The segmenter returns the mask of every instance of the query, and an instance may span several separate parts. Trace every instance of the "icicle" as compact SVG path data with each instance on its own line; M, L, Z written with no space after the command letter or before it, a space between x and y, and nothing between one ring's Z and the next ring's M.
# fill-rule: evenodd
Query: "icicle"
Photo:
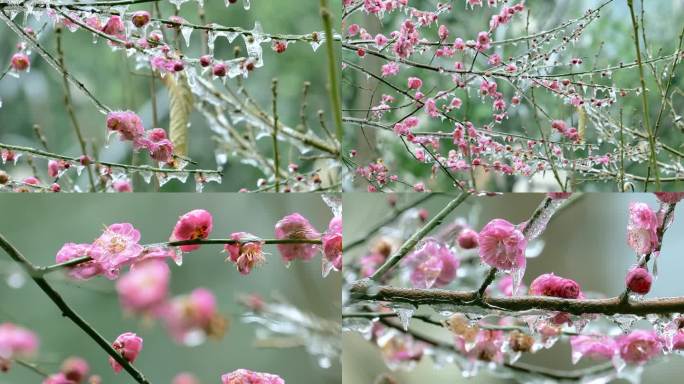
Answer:
M182 26L180 29L182 35L185 41L187 47L191 46L190 45L190 41L191 35L193 31L193 28L188 26Z
M623 333L630 333L634 324L639 318L638 316L634 315L623 315L619 314L612 317L613 322L616 323Z
M408 331L409 324L413 315L415 312L416 308L414 305L405 303L394 303L389 306L393 309L398 316L401 322L404 331Z
M525 272L525 268L524 267L522 268L518 268L511 271L512 283L512 296L516 296L519 289L522 283L523 277Z
M370 339L370 334L372 329L373 323L370 319L362 318L344 318L342 322L342 332L357 332L363 335L366 339Z
M334 271L334 264L327 259L327 257L322 257L322 278L326 278L333 269Z
M564 203L564 199L553 199L548 202L544 200L541 205L538 209L542 210L538 217L534 221L529 228L527 227L523 230L529 242L535 239L545 230L548 223L558 208ZM545 208L543 206L548 204Z
M327 206L332 210L333 216L342 216L342 198L340 194L323 194L321 197Z
M138 172L145 182L145 183L149 184L151 181L153 176L153 172L152 171L144 170L138 170Z

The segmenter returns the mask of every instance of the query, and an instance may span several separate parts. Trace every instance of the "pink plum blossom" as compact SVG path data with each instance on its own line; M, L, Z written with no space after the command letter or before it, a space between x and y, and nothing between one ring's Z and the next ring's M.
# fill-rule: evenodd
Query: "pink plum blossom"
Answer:
M79 383L66 377L67 376L63 373L58 373L49 376L45 378L42 382L42 384L77 384Z
M114 181L112 184L112 188L117 192L123 193L128 192L133 192L132 183L127 179L121 179Z
M422 84L422 80L420 78L416 77L409 77L408 80L408 87L412 89L417 89L421 88Z
M539 276L531 282L529 293L532 295L536 295L549 296L570 299L576 299L581 297L581 289L578 283L573 280L564 278L557 276L552 273L547 273Z
M334 216L329 223L328 230L323 235L322 239L324 256L332 265L334 269L338 271L342 269L342 216Z
M308 220L298 213L293 213L285 217L276 223L275 230L276 239L305 240L313 240L320 239L321 235L315 229ZM286 263L296 259L300 259L306 261L311 260L316 254L319 248L318 244L300 243L294 244L278 244L277 247L281 254L282 258Z
M490 362L502 363L504 358L502 348L504 341L504 332L496 330L483 330L478 331L473 340L467 340L461 336L456 336L456 347L470 360L478 360ZM474 344L474 346L468 347L467 344Z
M143 348L143 339L139 337L134 333L127 332L118 336L111 346L128 362L133 363ZM109 362L115 373L119 373L124 368L113 358L109 356Z
M63 361L61 367L61 371L67 379L74 381L76 383L80 383L85 380L89 372L89 364L83 359L79 357L70 357Z
M22 52L18 52L13 55L10 62L12 69L18 72L26 71L30 65L30 61L29 56Z
M430 288L433 286L441 287L449 284L454 280L460 262L447 246L433 239L426 239L422 246L406 258L403 263L411 270L410 279L413 286L419 288Z
M208 211L201 209L197 209L189 212L180 217L173 230L170 240L172 242L185 240L206 239L212 231L213 227L213 220L212 216ZM193 244L189 245L183 245L179 248L184 252L188 252L196 250L200 248L200 244Z
M139 243L140 237L140 232L129 223L117 223L111 225L105 229L102 235L94 241L93 246L99 247L99 251L90 255L94 260L100 264L106 277L111 280L115 279L118 275L121 267L131 264L137 258L141 255L143 248Z
M121 277L116 284L116 288L122 307L127 310L133 312L143 312L152 311L165 301L167 296L170 278L170 270L167 264L162 261L156 260L151 260L142 264Z
M617 344L613 338L607 336L595 335L579 335L570 337L570 343L572 350L572 357L574 364L583 357L587 357L593 360L611 360L613 356L617 351Z
M144 129L142 121L138 115L131 111L114 111L107 114L106 123L108 129L113 132L118 132L121 140L136 141L143 137Z
M399 71L399 65L395 62L388 62L390 63L384 64L381 68L382 76L385 77L392 76L396 75Z
M125 31L125 26L119 15L113 15L108 19L106 23L102 29L102 32L109 35L118 36L122 36Z
M664 203L673 204L678 202L684 199L684 192L655 192L655 194L659 201L663 202Z
M9 370L11 360L15 358L30 357L36 353L39 345L39 341L37 335L33 332L27 329L12 323L7 322L5 323L0 323L0 372L5 372Z
M104 270L100 263L94 260L101 258L102 248L91 244L85 244L65 243L57 253L55 259L56 263L63 263L75 259L83 257L91 257L93 260L81 263L67 268L70 277L83 280L91 278L98 275L103 274Z
M525 252L527 241L521 231L514 225L503 219L494 219L484 226L480 232L478 237L479 243L479 254L482 261L488 265L503 270L511 270L525 267L526 263Z
M620 356L627 364L642 364L647 362L652 358L662 353L663 345L660 339L654 331L640 330L635 330L628 334L620 336L616 339Z
M172 379L172 384L200 384L199 380L195 377L197 376L187 372L183 372L178 374Z
M169 163L173 158L173 143L167 139L166 131L161 128L155 128L146 132L147 138L141 143L149 152L151 158L159 162Z
M238 272L244 275L248 275L252 269L259 266L265 262L265 259L263 251L263 242L256 236L252 234L244 232L231 233L230 239L238 241L235 243L225 244L224 249L229 255L228 259L236 265Z
M646 203L636 202L631 202L629 209L629 223L627 228L628 234L627 240L629 245L637 254L642 255L650 253L654 251L658 244L658 238L657 234L658 224L658 219L656 214Z
M48 163L48 176L52 178L57 178L61 169L60 164L58 161L54 160L49 160Z
M188 295L174 297L162 311L162 316L171 335L177 343L184 343L188 335L195 331L200 331L206 334L211 334L212 330L212 322L217 316L216 298L212 292L204 288L197 288Z
M278 376L273 374L256 372L245 369L239 369L221 376L222 384L285 384L284 380Z
M384 46L388 43L389 39L385 36L381 34L377 34L375 37L375 43L377 47L382 47Z

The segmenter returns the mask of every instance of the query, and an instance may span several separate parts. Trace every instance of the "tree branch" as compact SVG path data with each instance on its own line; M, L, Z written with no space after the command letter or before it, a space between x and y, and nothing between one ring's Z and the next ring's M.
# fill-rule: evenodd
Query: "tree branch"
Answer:
M247 239L243 240L227 239L193 239L191 240L185 240L170 242L151 244L145 245L144 247L162 246L173 247L188 245L228 244L245 243L259 241L266 245L277 244L322 244L322 239ZM93 260L88 255L70 260L66 262L56 264L44 267L36 267L36 273L40 276L62 269L75 266Z
M504 311L514 311L518 312L537 309L551 311L565 312L577 315L595 313L610 315L615 314L633 314L638 315L675 313L684 312L684 297L669 297L644 300L632 303L623 301L618 297L599 299L565 299L543 296L483 297L478 300L478 291L453 291L441 289L417 289L375 285L367 279L356 281L351 287L352 298L356 300L367 300L410 303L416 306L425 305L448 304L458 306L475 306L487 309L496 309Z
M68 318L80 328L106 352L124 368L135 381L141 384L150 384L142 373L137 369L112 347L111 343L108 341L85 320L67 304L58 292L41 276L38 268L27 259L0 233L0 246L8 255L12 259L19 264L39 287L54 303L61 311L63 316Z

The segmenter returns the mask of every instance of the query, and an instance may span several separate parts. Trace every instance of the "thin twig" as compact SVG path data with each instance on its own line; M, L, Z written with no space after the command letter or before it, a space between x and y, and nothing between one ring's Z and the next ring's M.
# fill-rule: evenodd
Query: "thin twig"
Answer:
M463 202L470 195L467 193L461 193L459 196L452 200L439 212L421 228L417 231L408 239L402 245L399 249L386 260L384 264L377 269L370 278L372 281L378 281L393 267L414 248L417 243L431 231L436 227L441 224L445 217L447 216Z
M274 185L276 194L280 192L280 175L278 171L280 167L278 145L278 123L277 100L277 86L278 82L277 79L272 79L272 112L273 116L272 143L273 141L274 167L275 171L274 173L275 183Z
M161 246L174 247L186 245L214 245L219 244L223 245L228 244L244 243L258 241L266 245L279 244L322 244L322 239L257 239L259 240L251 239L242 240L228 239L194 239L190 240L185 240L162 243L150 244L144 247L156 247ZM72 267L92 260L92 258L88 256L84 256L60 263L44 267L37 267L35 272L40 276L70 267Z

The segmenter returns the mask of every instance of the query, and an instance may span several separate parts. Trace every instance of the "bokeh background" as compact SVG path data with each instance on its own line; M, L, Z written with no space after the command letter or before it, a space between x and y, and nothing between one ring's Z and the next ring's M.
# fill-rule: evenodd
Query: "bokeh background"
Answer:
M128 330L138 333L144 340L144 347L135 364L153 383L169 383L175 374L182 371L194 372L205 383L217 383L221 374L242 368L279 374L289 383L340 383L340 363L335 359L329 369L320 369L316 358L307 354L303 348L267 349L253 347L256 326L241 323L240 316L244 311L235 300L240 293L258 293L268 300L275 293L304 311L332 321L339 321L340 305L340 273L332 272L326 279L321 278L321 256L308 263L294 262L286 269L275 246L264 246L268 262L248 276L239 275L232 263L225 263L221 245L204 245L201 249L185 255L182 267L172 265L170 295L185 294L198 287L207 287L215 293L219 310L230 318L231 325L222 341L208 341L199 347L187 347L173 343L161 324L130 317L123 314L112 282L102 278L76 283L66 280L57 273L48 277L67 302L109 340ZM224 237L235 231L246 231L265 238L274 238L274 224L286 214L301 212L320 232L326 229L332 213L317 194L289 195L191 194L137 194L133 195L69 195L49 196L7 195L0 198L0 232L37 266L53 264L55 254L65 242L91 242L101 233L103 226L117 222L131 222L142 234L141 244L167 241L178 216L190 210L201 208L212 212L214 220L213 238ZM69 320L62 317L58 309L31 280L16 274L19 270L7 255L0 252L0 322L14 322L37 332L42 341L36 363L45 371L55 372L65 357L76 355L86 358L94 372L101 375L104 383L128 383L132 381L124 372L116 376L108 365L106 353ZM41 380L36 374L16 364L8 374L0 374L1 384L33 383Z
M8 76L0 81L0 142L42 148L33 133L33 124L38 124L44 132L51 152L79 157L80 149L63 101L62 76L34 52L30 73L22 75L20 79ZM331 111L328 104L325 46L314 52L309 43L289 44L285 53L275 54L269 44L263 44L264 66L252 72L243 83L254 99L267 111L271 110L271 80L276 77L279 81L279 113L281 121L294 128L299 124L303 83L311 82L307 104L307 124L315 131L321 133L317 110L323 110L329 127L331 120ZM92 34L86 31L69 32L65 29L62 34L66 68L102 102L114 109L131 109L142 117L145 127L152 127L152 109L149 77L136 75L135 63L121 51L113 52L103 40L94 45ZM251 10L245 11L240 0L226 9L224 1L205 1L206 21L252 30L257 20L266 33L306 34L323 29L317 1L299 0L276 6L270 1L251 1ZM130 145L113 139L109 148L103 148L105 139L105 118L87 97L72 87L73 104L84 135L100 148L100 160L127 164L148 161L145 154L134 160ZM201 113L196 111L192 113L188 154L199 165L195 168L216 169L213 135ZM240 163L237 159L231 159L226 167L222 184L208 183L205 191L236 191L242 187L255 189L257 180L264 175L257 169ZM0 26L0 67L8 64L18 42L14 33L2 22ZM158 78L155 83L160 127L168 128L168 94ZM244 55L246 47L239 36L231 45L225 38L216 39L215 56L224 59L233 58L233 49L239 45ZM192 23L201 24L195 0L182 5L179 15ZM198 58L201 54L201 33L195 30L191 36L190 49L181 43L186 56ZM40 43L52 53L56 52L56 36L50 24L40 36ZM184 185L174 179L163 187L163 191L194 191L194 180ZM283 143L280 149L282 165L297 159L296 153ZM165 18L176 13L175 7L166 0L158 3ZM133 180L136 192L154 190L136 175ZM15 171L27 177L31 171L24 160L22 168ZM38 22L30 18L30 25L38 32L46 21ZM150 3L131 7L129 11L141 9L152 11ZM272 145L269 140L264 140L263 153L270 154ZM340 0L330 2L335 10L340 9ZM37 164L44 175L45 160ZM233 79L229 82L236 88L238 80ZM21 13L16 20L24 20ZM313 161L302 161L303 166Z
M635 263L634 253L626 242L626 229L628 222L628 206L631 201L642 201L654 208L658 207L656 197L650 194L587 194L571 206L557 213L541 237L546 244L540 256L528 260L524 283L528 286L535 277L550 272L576 280L585 292L599 292L609 296L614 296L624 291L624 277L628 268ZM502 218L514 223L526 221L545 195L539 194L506 194L499 197L470 198L445 219L445 223L459 217L478 217L477 222L471 225L477 231L491 219ZM681 280L681 254L684 247L684 205L675 209L675 220L666 234L658 264L659 274L647 298L684 295ZM343 337L343 383L371 383L380 374L388 371L377 348L357 334L344 332ZM389 215L390 209L383 196L373 194L349 193L344 196L345 239L355 240ZM430 358L424 358L413 371L392 373L400 384L437 383L510 383L514 381L496 378L485 372L470 380L463 379L458 367L435 368ZM569 342L561 340L549 350L543 350L531 355L523 355L520 361L551 368L565 370L573 370ZM660 383L679 382L684 372L684 357L673 356L649 365L645 368L642 383ZM447 342L453 339L447 331L414 320L410 326L421 333ZM435 196L428 203L418 206L427 208L432 218L446 203L449 196ZM361 246L345 255L345 265L363 254L365 248ZM399 205L416 200L417 194L400 194ZM592 365L591 361L583 360L575 367L587 367ZM421 309L425 312L439 318L433 311ZM643 321L638 325L647 326L649 322Z
M599 69L634 62L636 56L629 10L625 1L614 0L604 7L598 20L594 20L583 33L579 42L570 45L559 57L566 62L572 57L583 58L582 70ZM430 179L431 167L417 163L394 133L380 133L378 129L370 127L363 129L356 125L347 124L344 154L356 148L359 155L352 160L362 165L383 157L392 171L410 183L429 180L428 187L435 191L453 191L450 180L440 173L436 181ZM637 16L643 16L648 47L648 55L642 46L642 54L650 59L676 51L684 23L684 2L677 0L644 1L642 14L640 1L635 1ZM525 6L529 13L529 31L535 33L551 29L567 21L581 17L589 9L595 9L606 0L525 0ZM363 118L367 113L353 111L378 105L383 93L396 94L387 87L374 93L378 81L366 79L366 75L353 69L343 70L343 102L346 116ZM450 38L472 39L480 31L487 30L490 18L497 8L479 7L466 10L465 1L455 1L452 12L440 18L440 23L449 26ZM528 179L511 176L486 176L477 181L479 188L486 190L526 192L557 190L557 185L550 171L542 177L534 177L531 184ZM529 103L523 101L496 130L507 132L530 132L530 137L539 137L533 111ZM467 119L478 126L491 121L491 103L483 103L472 89L467 98L464 92L458 92L464 103L457 117L462 118L463 111L467 111ZM358 13L346 20L347 25L357 23L373 34L380 32L387 33L398 28L398 24L406 15L394 12L385 17L381 24L376 17ZM537 90L534 95L539 105L553 117L563 119L577 126L577 112L549 92ZM684 122L680 119L677 123L666 108L658 135L660 141L681 150L684 139ZM618 105L622 107L625 126L644 131L640 124L642 118L641 95L632 94L618 99ZM610 77L594 76L590 82L607 85L612 83L618 87L639 88L639 70L634 68L614 71ZM527 11L493 33L493 41L525 36ZM661 103L661 99L650 65L644 68L648 88L651 122L655 122ZM436 75L403 67L400 76L387 78L391 83L402 85L407 77L419 75L429 89L439 85ZM676 109L684 100L684 71L680 64L672 83L673 101ZM505 59L520 54L525 46L523 42L513 45L499 46L494 50ZM580 183L581 190L603 192L620 190L614 183ZM454 129L447 120L442 124L433 120L422 125L421 131L437 131L450 132ZM384 61L367 54L363 61L372 72L378 74ZM410 3L419 9L432 10L441 2L434 0L415 0ZM646 175L644 164L634 164L626 169L627 173ZM585 135L587 143L596 143L596 131L589 122ZM367 182L359 178L354 184L347 183L344 188L366 190ZM397 121L412 109L408 108L385 118L381 122ZM668 60L667 72L661 64L657 68L657 76L669 75L672 62ZM509 100L513 93L510 85L499 84L499 88ZM682 190L684 183L678 182L662 186L671 190ZM355 52L343 49L343 56L356 63ZM611 116L618 122L620 107L610 107ZM423 36L437 36L437 25L433 24L429 30ZM477 67L482 68L483 61L480 57ZM555 71L559 73L566 72L566 67ZM587 156L581 150L576 156ZM450 147L445 139L442 144Z

